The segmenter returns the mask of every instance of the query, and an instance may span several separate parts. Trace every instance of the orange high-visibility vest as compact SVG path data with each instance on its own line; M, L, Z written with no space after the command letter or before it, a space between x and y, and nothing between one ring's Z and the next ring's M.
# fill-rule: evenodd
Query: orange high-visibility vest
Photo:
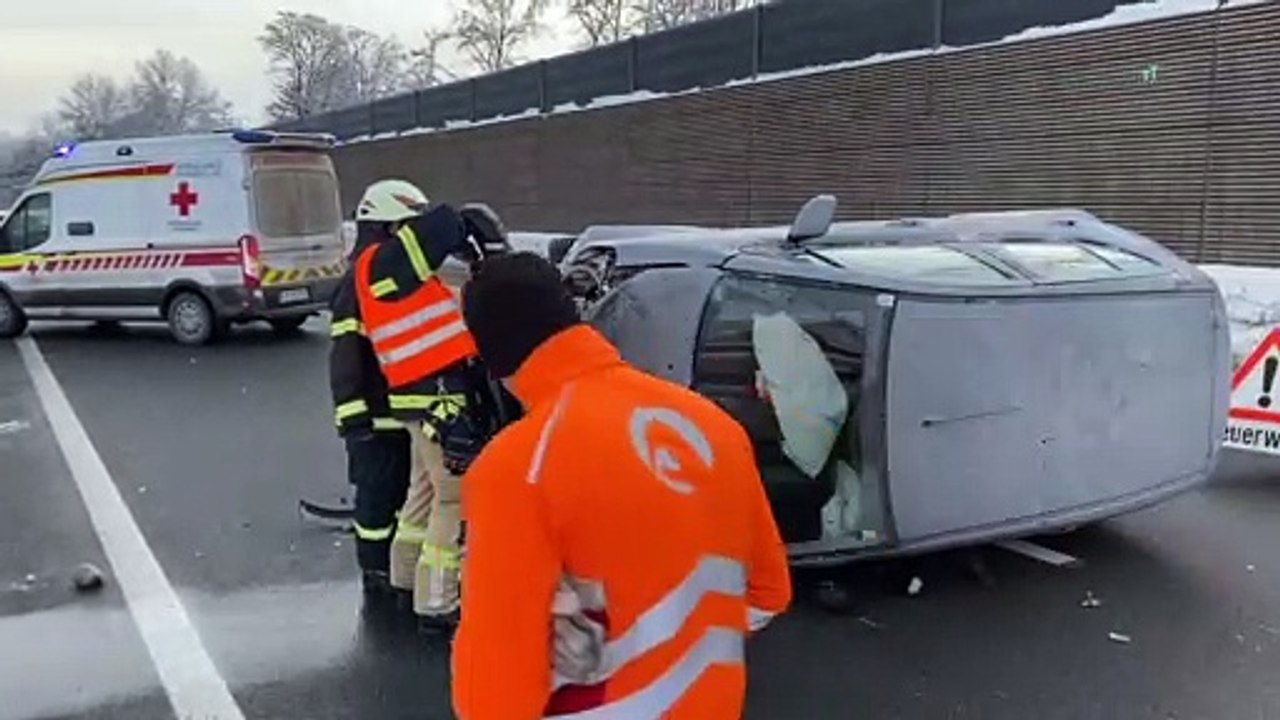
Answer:
M362 319L384 374L391 388L397 388L431 376L459 361L475 356L478 352L474 340L465 325L461 310L455 297L437 276L428 277L411 295L394 301L383 301L373 295L372 267L377 247L373 246L365 250L357 259L356 282Z

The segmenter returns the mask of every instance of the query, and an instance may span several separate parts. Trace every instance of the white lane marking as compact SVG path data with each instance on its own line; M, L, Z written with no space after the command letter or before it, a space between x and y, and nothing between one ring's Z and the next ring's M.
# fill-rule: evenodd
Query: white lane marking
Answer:
M156 559L67 398L33 339L24 336L17 341L21 356L34 383L42 405L135 622L177 717L207 720L244 720L242 713L208 653L183 606Z
M1081 561L1077 558L1025 540L1010 540L995 543L996 546L1008 551L1042 562L1058 567L1071 567L1079 565Z

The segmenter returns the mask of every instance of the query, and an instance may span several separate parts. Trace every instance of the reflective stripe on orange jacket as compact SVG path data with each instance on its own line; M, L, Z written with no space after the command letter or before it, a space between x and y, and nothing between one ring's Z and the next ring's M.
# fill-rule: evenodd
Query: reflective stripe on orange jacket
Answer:
M512 386L528 413L491 442L464 478L463 502L469 531L463 568L462 617L453 650L454 709L463 720L530 720L541 717L635 719L668 718L710 720L741 717L746 680L743 652L750 617L783 611L792 599L786 554L765 495L748 438L740 426L714 404L691 391L631 368L596 330L581 324L546 341L519 370ZM552 678L551 601L562 580L575 587L588 614L607 628L604 666L591 686L565 684Z
M395 389L433 375L459 361L475 355L476 349L473 338L467 330L457 299L438 277L430 276L410 295L394 302L380 301L373 291L372 268L376 247L372 246L359 255L356 264L356 283L361 313L368 337L390 386Z

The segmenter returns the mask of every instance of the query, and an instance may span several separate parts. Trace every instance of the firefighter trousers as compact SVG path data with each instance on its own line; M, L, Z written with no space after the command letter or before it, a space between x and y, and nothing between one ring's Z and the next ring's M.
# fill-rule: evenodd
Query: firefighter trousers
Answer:
M390 573L389 560L391 541L397 525L396 514L405 501L409 485L411 458L411 445L409 433L401 431L385 431L359 438L348 438L345 442L348 466L348 479L355 488L354 513L357 561L360 569L367 573Z
M441 446L431 438L424 426L415 425L410 428L412 463L408 493L401 510L391 549L391 584L396 588L413 591L414 612L420 616L447 616L459 610L460 599L461 479L446 470Z

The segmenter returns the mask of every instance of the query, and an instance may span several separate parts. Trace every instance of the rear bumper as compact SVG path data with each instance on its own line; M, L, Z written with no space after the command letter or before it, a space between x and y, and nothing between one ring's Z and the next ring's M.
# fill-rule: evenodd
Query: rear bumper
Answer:
M329 301L340 282L340 278L325 278L298 284L271 286L254 290L240 286L215 288L210 292L216 314L221 318L237 320L273 319L315 314L328 308ZM284 301L282 294L300 290L307 290L307 300Z

